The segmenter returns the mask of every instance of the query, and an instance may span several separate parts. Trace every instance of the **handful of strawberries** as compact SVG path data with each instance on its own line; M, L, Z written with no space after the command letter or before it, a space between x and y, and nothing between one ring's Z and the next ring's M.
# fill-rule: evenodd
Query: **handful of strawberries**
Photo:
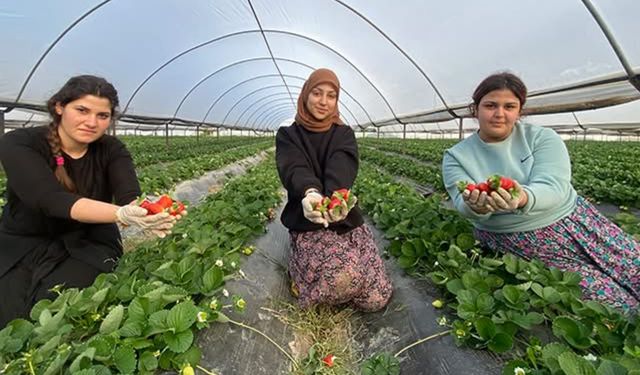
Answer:
M345 201L346 203L347 210L351 210L355 205L358 199L353 195L349 189L343 189L345 188L334 191L330 197L324 197L313 209L322 213L329 212L333 215L336 216L341 214L344 207Z
M510 178L496 174L488 176L487 180L476 184L476 183L465 181L461 181L457 182L458 189L461 193L468 189L471 192L478 189L480 193L485 192L489 195L494 191L497 191L500 187L509 192L513 199L518 197L518 192L516 189L514 180Z
M181 202L177 200L173 200L169 195L164 194L159 197L156 201L151 201L145 198L139 204L140 207L144 208L148 211L147 215L152 215L157 214L163 212L168 212L170 215L175 216L181 214L185 209L185 205Z

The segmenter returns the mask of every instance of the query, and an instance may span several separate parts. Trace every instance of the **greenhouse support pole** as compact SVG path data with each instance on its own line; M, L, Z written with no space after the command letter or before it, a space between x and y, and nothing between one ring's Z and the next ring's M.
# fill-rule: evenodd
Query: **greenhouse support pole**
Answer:
M5 113L4 111L0 111L0 137L4 135L5 131Z
M362 131L362 138L365 138L366 134L365 136L365 132L364 129L360 130Z
M169 145L169 132L168 123L169 122L165 123L165 143L168 149Z
M406 124L403 124L403 139L406 139Z
M378 128L376 128L377 138L378 140L380 137L380 129Z
M199 131L200 125L197 125L196 130L196 139L198 143L199 141Z
M218 127L216 128L217 138L220 138L220 128Z
M462 140L464 138L463 133L463 119L462 116L459 120L459 139Z

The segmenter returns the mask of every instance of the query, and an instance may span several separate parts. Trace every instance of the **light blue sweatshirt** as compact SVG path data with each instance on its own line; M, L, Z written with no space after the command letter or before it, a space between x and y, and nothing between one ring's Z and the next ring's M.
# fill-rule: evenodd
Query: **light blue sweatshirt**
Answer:
M569 155L563 140L551 129L518 122L510 136L503 141L495 143L485 143L476 133L447 150L443 158L443 177L445 186L457 210L471 221L475 227L481 230L496 232L521 232L535 230L549 225L571 214L576 206L577 194L571 184L571 168ZM497 174L514 179L520 183L528 195L528 204L514 212L500 213L477 214L465 203L455 184L459 181L483 182L492 174Z

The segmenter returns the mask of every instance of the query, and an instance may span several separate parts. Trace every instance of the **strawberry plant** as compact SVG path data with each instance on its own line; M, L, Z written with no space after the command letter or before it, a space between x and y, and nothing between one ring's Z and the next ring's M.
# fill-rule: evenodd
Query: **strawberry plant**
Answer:
M0 331L0 369L7 374L107 373L129 373L152 374L158 370L177 370L187 373L199 364L201 352L195 345L195 332L217 322L231 322L224 313L225 309L243 310L247 305L241 297L229 295L224 286L225 280L239 272L241 253L250 238L263 232L269 209L274 207L280 199L278 192L279 185L272 159L251 170L244 176L228 182L224 190L206 200L174 228L174 234L162 240L143 243L135 250L124 255L113 273L99 275L92 286L81 290L56 288L58 296L55 300L41 300L32 309L29 320L19 318Z
M455 212L442 207L437 196L424 199L404 185L396 183L364 162L355 188L361 197L361 205L390 240L387 252L397 258L399 265L409 273L418 277L428 277L443 290L442 305L457 315L453 321L443 320L443 325L451 326L451 333L458 344L500 353L510 353L514 359L504 368L504 374L513 374L517 367L525 373L545 374L604 373L613 368L628 371L640 369L637 319L632 319L611 308L596 302L581 300L580 276L548 267L538 261L526 261L513 255L505 255L477 248L469 223ZM543 347L535 339L525 342L526 337L533 337L533 328L543 326L555 336L556 342ZM581 360L590 353L599 359L594 362ZM559 347L563 348L559 356L550 355Z

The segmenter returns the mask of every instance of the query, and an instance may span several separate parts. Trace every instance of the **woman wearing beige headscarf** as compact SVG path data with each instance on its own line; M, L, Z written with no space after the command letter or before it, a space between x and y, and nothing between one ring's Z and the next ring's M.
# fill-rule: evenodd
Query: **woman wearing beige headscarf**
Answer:
M340 86L337 76L329 69L318 69L311 74L305 83L298 99L295 121L291 126L279 128L276 138L276 159L279 176L288 193L288 200L281 217L283 224L289 229L292 251L289 261L289 271L292 281L292 291L299 296L299 305L304 308L319 304L335 305L348 303L361 310L374 311L381 309L387 304L392 292L391 284L370 231L363 221L358 205L349 210L346 204L339 214L322 213L313 209L325 197L340 189L351 189L357 175L359 162L357 144L353 130L340 120L338 106Z

